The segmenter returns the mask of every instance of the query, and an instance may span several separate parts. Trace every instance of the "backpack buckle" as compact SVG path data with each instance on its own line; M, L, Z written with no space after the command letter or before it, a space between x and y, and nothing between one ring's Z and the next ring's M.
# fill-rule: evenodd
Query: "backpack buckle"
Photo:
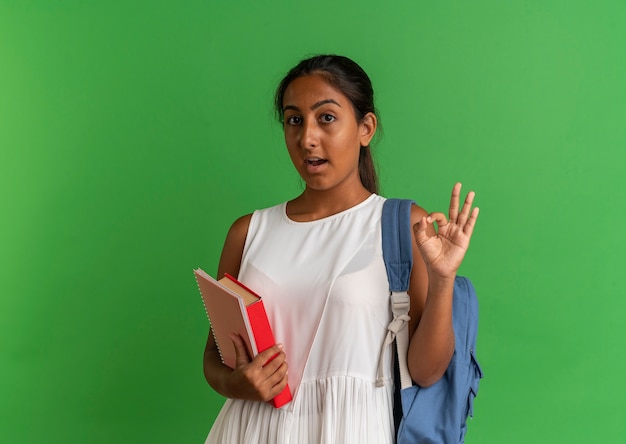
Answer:
M410 304L410 297L406 291L400 292L392 292L391 297L391 307L394 317L405 315L409 314Z

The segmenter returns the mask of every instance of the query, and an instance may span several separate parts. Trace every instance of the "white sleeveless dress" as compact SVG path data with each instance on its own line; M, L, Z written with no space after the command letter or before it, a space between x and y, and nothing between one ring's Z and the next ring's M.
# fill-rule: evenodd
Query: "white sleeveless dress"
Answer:
M217 418L205 443L314 444L378 444L393 443L393 376L391 350L386 351L384 387L375 386L379 355L390 319L388 283L382 256L381 237L381 217L384 198L372 194L368 199L343 212L313 222L294 222L286 216L286 203L253 213L246 240L239 279L262 295L277 342L283 343L289 367L288 378L294 399L279 410L264 402L228 399Z

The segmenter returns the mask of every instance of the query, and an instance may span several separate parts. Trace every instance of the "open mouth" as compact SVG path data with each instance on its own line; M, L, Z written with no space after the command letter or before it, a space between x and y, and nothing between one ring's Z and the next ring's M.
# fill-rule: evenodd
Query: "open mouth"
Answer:
M326 159L316 158L308 158L310 159L305 159L305 163L308 165L313 166L317 166L322 165L322 164L327 162L327 160Z

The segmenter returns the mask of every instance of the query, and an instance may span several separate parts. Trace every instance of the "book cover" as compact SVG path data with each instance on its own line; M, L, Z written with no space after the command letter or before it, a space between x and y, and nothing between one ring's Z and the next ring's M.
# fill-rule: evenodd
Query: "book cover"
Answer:
M250 356L253 357L276 344L275 340L265 309L262 298L229 274L217 281L201 269L196 269L194 272L215 340L223 363L231 368L235 368L235 348L229 336L233 332L239 334L243 340ZM288 385L281 393L270 402L277 408L289 402L292 398Z

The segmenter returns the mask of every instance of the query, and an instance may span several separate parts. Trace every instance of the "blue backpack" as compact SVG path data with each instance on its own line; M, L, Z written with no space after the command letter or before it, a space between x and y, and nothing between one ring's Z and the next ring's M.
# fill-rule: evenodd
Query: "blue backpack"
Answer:
M395 339L397 352L395 386L394 418L396 422L397 444L450 444L463 443L467 428L466 423L468 416L473 416L473 402L478 390L479 381L484 376L475 356L475 351L478 323L478 303L475 291L469 279L460 276L455 279L453 302L453 325L455 337L455 349L450 363L443 377L431 387L422 388L414 384L410 377L407 364L409 307L410 301L407 293L412 265L412 243L410 215L412 200L388 199L383 205L382 228L383 254L390 286L393 317L382 351ZM382 379L383 357L379 363L379 384Z

